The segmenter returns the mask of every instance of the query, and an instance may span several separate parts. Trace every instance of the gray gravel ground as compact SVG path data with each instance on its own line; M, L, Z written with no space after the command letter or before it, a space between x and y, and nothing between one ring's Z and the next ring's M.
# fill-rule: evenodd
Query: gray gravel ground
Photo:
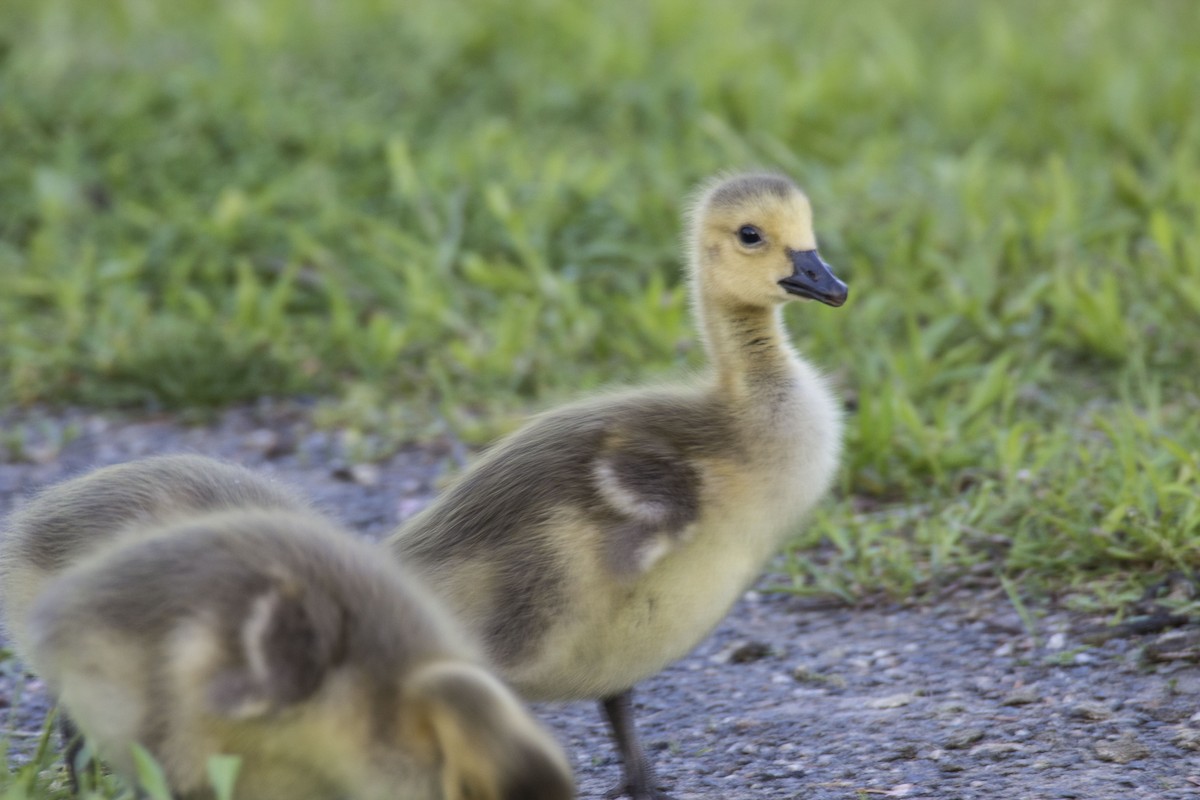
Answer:
M1117 637L1089 646L1081 636L1095 621L1048 610L1039 617L1036 637L1030 635L1003 594L985 585L962 589L932 606L834 607L771 592L769 573L695 653L638 688L638 723L664 781L677 798L794 798L842 800L888 797L934 800L1068 798L1099 800L1200 798L1200 670L1196 663L1198 632L1192 627ZM303 405L265 403L227 412L206 425L187 426L172 418L121 419L85 413L0 415L0 517L37 488L95 466L158 453L186 451L214 455L260 468L303 488L331 513L367 535L379 535L429 501L439 480L462 463L462 449L451 441L410 449L377 466L345 465L337 435L313 430ZM600 798L619 771L603 723L590 703L537 707L572 754L583 798ZM9 705L14 748L19 752L48 706L38 682L8 661L0 665L0 713Z

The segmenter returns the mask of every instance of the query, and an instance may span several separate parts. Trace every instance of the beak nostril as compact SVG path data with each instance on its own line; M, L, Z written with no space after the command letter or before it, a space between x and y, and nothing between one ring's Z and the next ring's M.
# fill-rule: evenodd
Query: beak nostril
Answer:
M806 274L809 279L815 281L817 278L817 274L814 270L806 270Z

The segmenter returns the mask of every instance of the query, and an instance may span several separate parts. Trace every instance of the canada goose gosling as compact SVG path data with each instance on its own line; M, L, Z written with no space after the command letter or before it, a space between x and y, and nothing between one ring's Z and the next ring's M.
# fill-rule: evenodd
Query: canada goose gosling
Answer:
M482 640L505 677L527 697L541 699L600 699L625 764L624 790L639 800L662 797L631 723L631 687L691 650L719 622L789 532L827 490L840 457L841 423L837 403L821 377L789 344L779 311L787 300L810 299L840 307L848 291L818 254L808 199L790 180L776 175L743 175L713 182L702 190L690 213L688 245L694 312L713 371L695 385L638 390L594 398L545 413L492 448L441 497L394 533L388 543L401 562L421 568L432 586Z
M247 800L380 800L401 797L417 800L564 800L573 796L572 778L561 751L504 685L484 669L476 647L420 583L397 565L379 562L376 549L310 511L255 508L167 515L162 522L141 506L142 525L126 526L118 536L96 531L99 546L66 548L75 558L45 574L28 559L39 534L78 543L79 529L117 516L90 511L82 496L104 501L144 490L158 478L178 490L179 461L157 459L99 471L48 490L17 516L3 543L6 573L43 575L31 602L5 606L6 623L20 644L20 654L44 680L104 759L128 777L134 772L130 746L139 742L159 760L176 795L189 800L210 799L205 767L212 754L241 756L236 795ZM196 484L221 484L213 476L241 470L202 459ZM151 494L176 507L186 491ZM242 491L224 484L222 497ZM80 515L73 526L64 509Z
M9 518L6 534L0 541L0 604L10 640L18 654L28 654L24 625L16 623L26 619L35 597L54 576L96 551L113 546L114 540L125 535L140 536L162 522L195 514L230 509L271 509L303 511L309 508L308 502L295 491L244 468L203 456L181 454L145 458L100 469L55 485ZM78 788L75 764L83 743L69 716L60 710L58 720L64 743L64 758L73 788Z

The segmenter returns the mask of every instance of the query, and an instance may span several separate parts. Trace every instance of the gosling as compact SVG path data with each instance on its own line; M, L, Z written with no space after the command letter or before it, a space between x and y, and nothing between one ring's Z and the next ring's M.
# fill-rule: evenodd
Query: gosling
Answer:
M143 488L155 482L155 466L164 467L162 487L177 480L178 461L158 459L99 471L46 492L18 516L4 543L6 573L27 576L21 586L39 585L30 603L5 607L6 622L18 642L19 653L45 681L103 759L128 778L134 774L132 744L140 744L159 761L175 794L187 800L209 800L207 764L213 754L240 756L236 796L250 800L381 800L402 797L417 800L565 800L575 794L563 753L502 683L484 668L478 649L417 580L389 562L380 563L375 548L309 510L253 507L157 517L142 506L143 521L114 535L106 528L93 531L100 543L48 575L21 556L62 530L78 541L97 518L113 522L119 514L104 501L134 492L131 474ZM215 474L237 475L238 485L221 485L225 498L246 491L241 468L191 461L213 486ZM150 493L168 506L179 504L184 491ZM267 482L254 480L264 496L276 492ZM73 526L63 508L80 513ZM79 502L89 492L98 503Z
M700 191L690 213L688 249L694 315L713 369L694 385L636 390L598 397L544 413L491 449L439 499L392 534L388 544L399 561L418 568L455 614L482 640L502 675L528 699L600 699L624 765L624 781L610 795L628 794L636 800L664 799L632 725L632 687L687 653L711 631L830 484L841 454L841 422L838 404L822 376L789 345L780 310L788 300L803 299L841 307L848 291L818 254L809 199L785 176L753 174L714 181Z
M131 533L138 537L148 528L173 519L229 509L258 509L302 512L311 509L307 500L294 490L240 466L197 455L184 454L151 457L102 468L52 487L10 518L4 538L0 540L0 597L9 634L18 652L27 652L22 625L10 623L25 618L33 601L49 579L99 549L112 548L114 540Z

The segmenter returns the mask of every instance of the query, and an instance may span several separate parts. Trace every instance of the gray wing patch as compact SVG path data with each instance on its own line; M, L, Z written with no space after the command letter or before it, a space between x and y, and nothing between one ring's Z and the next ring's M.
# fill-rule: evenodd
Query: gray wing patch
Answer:
M619 574L641 573L649 569L685 537L689 527L700 516L701 478L696 465L670 443L651 440L635 441L611 437L600 450L592 465L592 481L604 512L605 550L611 567Z

